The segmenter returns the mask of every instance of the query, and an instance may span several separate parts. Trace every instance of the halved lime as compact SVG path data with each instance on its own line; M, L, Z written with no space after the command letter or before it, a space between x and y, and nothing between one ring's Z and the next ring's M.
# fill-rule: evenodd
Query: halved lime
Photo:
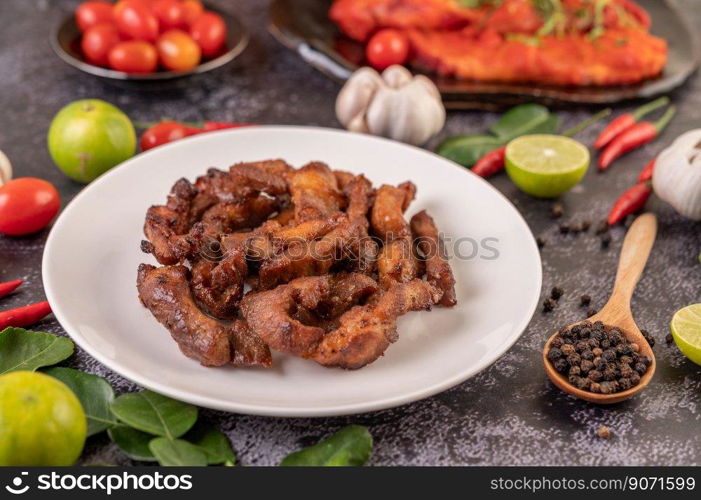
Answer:
M513 140L506 146L505 161L506 171L514 183L523 191L533 196L544 198L550 198L558 196L567 191L580 182L586 173L590 162L589 150L579 142L565 136L541 134L542 135L526 135Z
M671 332L676 343L682 353L694 363L701 365L701 304L692 304L676 312L673 317L671 323Z

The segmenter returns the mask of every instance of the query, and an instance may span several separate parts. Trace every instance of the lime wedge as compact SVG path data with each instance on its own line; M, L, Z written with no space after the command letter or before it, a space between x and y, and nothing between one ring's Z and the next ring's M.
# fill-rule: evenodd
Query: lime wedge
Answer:
M580 182L586 173L590 162L589 150L583 145L577 141L567 137L558 135L528 135L517 138L507 144L505 155L505 164L507 173L514 183L523 191L533 196L543 198L550 198L558 196L567 191Z
M671 323L671 332L676 343L682 353L694 363L701 365L701 304L695 304L686 307L676 312L673 317Z

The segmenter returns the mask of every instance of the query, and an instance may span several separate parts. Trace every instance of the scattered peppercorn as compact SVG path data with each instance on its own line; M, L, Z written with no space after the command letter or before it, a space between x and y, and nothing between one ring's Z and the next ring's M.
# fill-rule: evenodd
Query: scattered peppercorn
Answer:
M642 328L641 332L643 336L650 346L652 348L655 344L655 340L647 330L643 329Z
M592 322L586 321L571 327L563 327L551 342L546 357L556 371L565 376L571 385L579 389L602 394L611 394L629 389L639 384L641 376L647 372L652 361L648 356L639 354L639 346L627 339L619 328L604 325L601 321Z
M610 436L611 432L609 427L601 425L597 431L597 435L601 438L604 439L608 439Z
M543 238L539 236L536 238L536 242L539 248L542 249L545 245L546 247L546 240Z
M582 230L583 232L587 232L590 229L591 225L591 221L587 219L583 220L585 221L582 221Z
M551 291L551 293L550 297L556 301L560 299L564 293L564 291L561 287L557 286L554 286Z
M562 204L560 203L554 203L552 207L551 212L553 217L556 218L561 218L564 213L564 208Z
M606 233L609 229L609 226L607 220L603 220L598 223L595 233L598 235Z
M611 234L609 232L605 232L601 237L601 244L602 248L607 248L609 247L612 240Z
M574 222L570 224L570 231L575 234L582 232L582 224L579 222Z
M589 306L591 302L591 298L589 295L585 294L580 297L580 306L584 307Z
M547 298L543 303L543 312L550 312L556 307L557 303L556 301L551 298Z
M665 337L665 341L668 345L673 343L673 337L671 333L668 333Z
M587 311L587 317L591 317L595 315L598 311L597 310L593 308L589 308Z
M570 227L568 224L564 223L563 223L559 225L559 230L561 234L565 234L569 233L570 229Z

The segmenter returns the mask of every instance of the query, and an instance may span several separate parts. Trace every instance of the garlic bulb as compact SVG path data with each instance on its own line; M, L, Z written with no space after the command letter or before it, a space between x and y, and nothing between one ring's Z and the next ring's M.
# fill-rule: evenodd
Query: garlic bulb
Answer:
M694 220L701 220L701 129L697 129L685 133L679 137L666 149L658 156L653 177L653 189L657 196L671 205L680 214Z
M374 69L367 67L357 70L349 79L339 94L336 103L336 113L339 120L348 130L379 135L415 145L423 144L440 131L445 123L445 111L440 94L434 84L423 75L414 76L403 66L394 65L389 67L380 75Z
M10 162L6 155L0 150L0 186L8 182L12 179L12 167Z

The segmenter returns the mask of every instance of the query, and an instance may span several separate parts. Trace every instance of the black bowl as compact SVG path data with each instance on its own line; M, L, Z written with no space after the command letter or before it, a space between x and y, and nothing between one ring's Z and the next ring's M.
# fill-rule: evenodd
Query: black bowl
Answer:
M206 9L210 10L222 16L227 26L227 38L225 44L226 50L216 57L205 61L189 71L158 71L147 74L131 74L91 64L83 59L80 43L81 34L72 15L62 22L51 38L51 45L57 55L67 63L80 70L98 76L115 80L150 81L168 80L206 72L223 66L241 54L248 44L249 38L248 34L240 21L235 17L218 9L205 5Z

